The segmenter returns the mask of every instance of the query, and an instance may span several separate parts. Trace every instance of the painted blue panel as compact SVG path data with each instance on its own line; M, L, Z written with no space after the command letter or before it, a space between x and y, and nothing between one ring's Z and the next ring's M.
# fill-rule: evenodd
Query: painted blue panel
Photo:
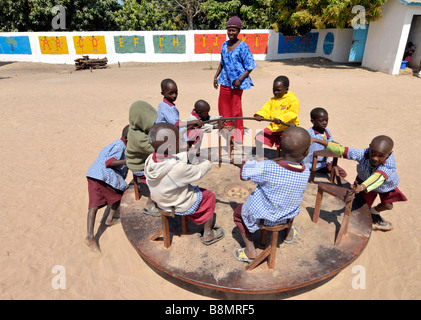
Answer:
M317 48L318 39L319 33L309 33L304 36L296 36L286 37L279 33L278 52L279 54L290 53L315 53Z
M369 27L367 24L365 29L354 29L352 43L350 51L349 60L351 62L360 62L362 61L365 49L366 41Z
M7 37L1 36L0 39L0 54L22 54L31 55L32 53L29 38L28 36L15 36Z
M328 32L325 37L323 45L323 50L326 55L330 55L332 53L334 46L334 35L332 32Z

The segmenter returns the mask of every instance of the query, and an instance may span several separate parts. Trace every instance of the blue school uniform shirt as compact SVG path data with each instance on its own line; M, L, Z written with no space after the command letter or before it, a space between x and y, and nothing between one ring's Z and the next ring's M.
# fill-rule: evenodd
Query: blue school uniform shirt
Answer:
M175 105L176 104L171 103L166 99L164 98L158 106L157 111L157 115L158 113L157 119L154 123L160 123L165 122L170 123L176 126L177 126L180 120L179 116L179 112Z
M178 126L180 121L179 114L179 112L175 105L164 98L162 102L158 105L157 111L158 115L157 119L155 123L159 123L164 122L170 123L176 126ZM187 128L185 127L179 127L180 132L182 135L185 142L189 141L187 137Z
M330 142L334 141L333 140L330 130L326 128L324 134L322 134L314 129L315 128L310 128L307 130L312 138L316 138L320 140L324 140ZM316 151L323 150L326 148L325 147L317 143L313 143L310 147L308 156L302 161L307 165L305 166L307 166L311 168L313 159L313 153ZM327 166L327 163L330 163L330 159L327 157L318 157L316 168L316 170L318 170L323 168Z
M127 176L128 171L128 167L125 165L113 167L107 167L110 163L116 160L124 160L126 159L125 155L126 143L121 139L115 141L107 146L102 150L93 164L89 168L87 173L87 177L96 179L104 182L109 185L115 189L123 191L127 189L128 185L125 180Z
M285 224L290 219L294 218L300 211L300 207L308 182L310 171L303 163L300 169L283 160L277 162L268 160L266 161L249 161L245 162L242 168L241 175L241 180L251 180L257 184L255 191L248 197L242 208L242 218L249 231L253 233L260 228L260 219L264 219L264 225L271 226L279 224Z
M233 82L237 79L247 70L253 70L256 66L253 56L247 44L243 41L233 50L229 52L227 47L228 41L223 43L221 50L221 58L220 62L223 67L219 76L218 81L219 84L230 87L234 90ZM241 83L240 89L248 89L254 85L250 77L248 77Z
M350 147L346 147L343 157L347 159L354 160L358 162L357 168L357 172L358 178L364 181L370 177L373 173L378 172L382 174L386 179L384 183L372 191L380 193L385 193L394 190L398 186L399 182L399 178L396 171L396 163L393 153L382 163L376 167L371 166L369 159L369 148L363 149L355 149Z

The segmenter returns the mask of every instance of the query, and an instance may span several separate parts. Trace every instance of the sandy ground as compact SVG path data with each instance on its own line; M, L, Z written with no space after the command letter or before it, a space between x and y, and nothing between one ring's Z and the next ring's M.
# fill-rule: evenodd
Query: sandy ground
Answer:
M337 64L318 59L306 60L299 59L281 62L257 62L258 68L251 74L256 87L243 93L244 116L250 116L270 98L273 79L282 73L291 79L290 90L296 93L301 103L300 119L303 127L310 127L309 112L313 107L323 106L328 110L330 118L329 126L335 139L343 144L361 148L367 147L373 137L380 134L390 135L395 141L394 151L401 181L400 188L408 198L408 202L396 204L393 211L384 215L396 227L390 233L373 232L367 247L357 260L329 281L303 290L260 296L229 294L189 286L157 273L140 258L128 241L120 225L106 228L99 239L102 254L91 252L84 244L88 198L85 173L102 148L120 137L121 130L127 124L129 107L135 100L145 100L155 106L161 101L160 81L168 76L178 83L179 95L177 103L182 119L187 117L197 99L207 99L216 115L218 92L211 86L217 63L133 64L112 65L107 69L75 72L73 66L47 65L28 63L0 63L0 131L2 138L2 159L7 165L3 170L0 188L1 201L0 248L0 299L297 299L419 299L421 295L421 270L418 265L420 260L421 226L418 216L420 199L416 192L420 177L418 167L420 143L418 124L421 114L419 91L421 80L409 74L394 76L374 72L350 65ZM340 159L340 164L352 178L355 174L355 162ZM362 277L365 287L359 289L352 285L356 276ZM97 218L97 228L103 215L101 210ZM65 289L56 288L55 284L65 284ZM56 276L63 276L64 281L58 282Z

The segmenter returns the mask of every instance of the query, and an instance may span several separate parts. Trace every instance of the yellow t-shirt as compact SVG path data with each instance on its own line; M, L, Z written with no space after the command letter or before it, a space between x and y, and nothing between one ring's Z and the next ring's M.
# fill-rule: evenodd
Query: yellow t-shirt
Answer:
M299 127L299 122L298 115L300 108L300 104L298 99L293 92L288 92L280 99L273 97L255 114L268 119L272 119L277 118L285 123L292 123ZM271 131L276 132L283 131L287 129L288 127L284 125L280 124L279 125L272 122L268 127Z

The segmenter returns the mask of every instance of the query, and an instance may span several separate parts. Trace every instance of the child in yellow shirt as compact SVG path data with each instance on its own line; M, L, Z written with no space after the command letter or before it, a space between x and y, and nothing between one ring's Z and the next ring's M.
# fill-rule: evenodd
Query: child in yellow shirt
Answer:
M289 91L289 79L285 76L278 76L273 83L273 92L274 96L267 102L264 105L259 111L254 114L254 118L259 121L268 118L274 121L262 131L257 134L255 138L256 142L256 154L263 154L263 144L271 147L274 145L279 148L280 144L281 138L283 132L290 126L299 126L298 114L300 109L300 104L298 99L294 93Z

